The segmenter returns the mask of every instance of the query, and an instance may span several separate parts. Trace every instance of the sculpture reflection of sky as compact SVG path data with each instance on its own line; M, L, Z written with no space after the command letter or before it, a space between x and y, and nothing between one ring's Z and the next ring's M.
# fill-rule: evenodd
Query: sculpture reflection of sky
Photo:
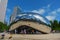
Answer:
M16 21L22 19L32 19L38 21L39 21L43 22L47 24L51 23L47 20L49 19L47 19L41 15L37 13L29 12L22 12L24 13L19 13L16 18Z
M9 22L10 16L12 14L13 10L14 7L18 5L22 8L22 11L31 11L39 13L46 17L47 19L52 20L56 19L56 20L60 21L60 0L8 0L8 4L6 14L6 21Z

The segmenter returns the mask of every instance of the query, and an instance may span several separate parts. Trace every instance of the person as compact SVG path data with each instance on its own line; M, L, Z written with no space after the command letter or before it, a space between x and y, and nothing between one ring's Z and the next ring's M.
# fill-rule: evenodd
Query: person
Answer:
M6 31L4 28L4 31L1 36L3 37L0 39L4 39Z
M26 29L24 29L24 34L26 34Z
M24 33L22 29L20 33L23 34Z
M17 31L15 28L15 33L16 35Z
M1 36L3 37L0 39L4 39L5 33L3 32Z

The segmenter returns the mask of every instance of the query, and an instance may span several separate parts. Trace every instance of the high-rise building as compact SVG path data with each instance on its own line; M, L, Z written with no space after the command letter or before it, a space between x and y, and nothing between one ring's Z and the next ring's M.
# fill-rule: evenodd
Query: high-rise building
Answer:
M19 15L19 14L21 11L19 6L15 6L17 7L14 7L12 14L10 17L10 24L12 21L13 23L17 15Z
M0 0L0 21L4 23L4 22L6 11L7 4L8 0Z

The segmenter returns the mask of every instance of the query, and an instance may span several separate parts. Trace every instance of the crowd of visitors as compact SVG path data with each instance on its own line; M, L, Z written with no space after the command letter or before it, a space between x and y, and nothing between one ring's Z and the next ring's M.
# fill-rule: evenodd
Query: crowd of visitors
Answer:
M15 34L40 34L42 33L37 30L32 29L30 30L25 29L17 30L15 28Z

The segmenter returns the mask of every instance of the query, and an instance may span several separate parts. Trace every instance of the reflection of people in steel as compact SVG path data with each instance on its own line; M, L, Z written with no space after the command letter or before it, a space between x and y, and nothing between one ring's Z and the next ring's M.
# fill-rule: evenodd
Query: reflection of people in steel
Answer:
M16 35L17 31L15 28L15 33Z
M22 29L20 33L23 34L23 30Z
M34 30L32 30L32 34L34 34Z
M26 34L26 29L24 29L24 34Z

